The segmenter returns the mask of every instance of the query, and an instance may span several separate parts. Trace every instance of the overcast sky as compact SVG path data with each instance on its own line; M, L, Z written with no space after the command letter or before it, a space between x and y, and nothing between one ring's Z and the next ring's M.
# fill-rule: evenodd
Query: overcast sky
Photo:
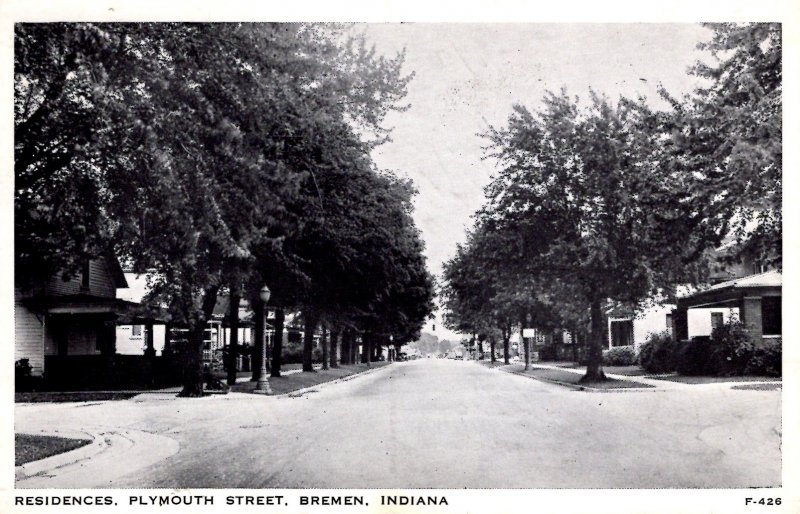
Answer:
M363 25L367 36L382 54L390 55L406 47L406 71L415 73L407 98L412 109L389 116L388 125L394 127L392 142L382 146L374 154L377 164L413 179L419 191L416 201L415 219L425 241L429 268L438 277L445 261L453 255L457 242L463 242L473 214L483 202L483 188L492 177L494 162L481 160L483 142L477 134L506 120L515 102L536 110L546 90L556 91L565 86L571 95L587 98L590 87L611 97L644 95L655 105L661 105L655 90L660 82L673 94L689 93L696 83L686 72L688 67L704 56L695 45L709 36L709 30L694 24L387 24ZM445 329L438 319L434 333L441 338L459 337ZM430 322L425 331L433 330Z

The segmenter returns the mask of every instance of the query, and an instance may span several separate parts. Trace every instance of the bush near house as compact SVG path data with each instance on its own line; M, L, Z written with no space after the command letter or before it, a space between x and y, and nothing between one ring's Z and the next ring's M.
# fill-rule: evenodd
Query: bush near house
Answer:
M734 375L743 375L748 363L753 356L756 348L745 325L736 318L732 318L727 322L714 329L712 333L711 340L714 345L714 351L719 368L717 374L725 376Z
M32 369L27 358L16 360L15 365L15 389L18 391L25 391L29 390L32 373Z
M636 364L637 360L636 352L633 346L630 345L626 346L619 346L603 351L603 364L611 366L626 366Z
M695 375L717 375L721 373L722 367L723 352L719 350L709 336L697 336L688 341L681 344L677 352L676 367L679 374L692 376Z
M303 360L303 341L297 342L290 341L283 344L282 358L281 362L284 364L300 364ZM322 354L321 349L315 346L312 350L312 362L317 363L321 362L322 358Z
M745 368L745 373L750 374L782 377L782 341L780 337L775 339L765 339L762 344L756 347L752 355Z
M780 376L782 372L781 364L782 346L780 339L767 339L757 346L752 340L744 324L735 318L716 328L710 336L696 337L680 346L677 357L677 370L680 374L687 375L736 376L746 374Z
M553 361L557 360L558 355L557 354L557 349L555 345L551 344L545 344L539 351L539 357L541 361Z
M675 371L676 367L677 345L672 336L668 331L664 331L650 334L647 341L640 347L639 351L638 360L641 367L648 372L653 373L666 373Z

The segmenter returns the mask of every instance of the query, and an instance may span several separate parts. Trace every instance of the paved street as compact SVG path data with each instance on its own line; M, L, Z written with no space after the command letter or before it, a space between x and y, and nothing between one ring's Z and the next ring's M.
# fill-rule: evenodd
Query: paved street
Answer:
M140 400L78 404L18 405L15 410L18 433L58 427L104 434L108 444L93 457L49 475L35 476L18 482L17 487L113 487L176 488L188 487L443 488L696 488L776 486L781 483L780 391L731 390L726 387L688 387L659 391L596 393L575 391L467 362L426 359L397 364L294 398L268 398L239 395L192 400L151 397Z

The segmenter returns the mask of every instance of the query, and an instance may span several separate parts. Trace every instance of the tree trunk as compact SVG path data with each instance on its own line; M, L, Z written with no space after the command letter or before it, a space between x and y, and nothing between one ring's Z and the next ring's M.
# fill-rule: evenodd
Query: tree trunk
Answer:
M578 358L578 335L577 328L573 326L573 330L571 334L572 340L572 349L573 361L577 363L579 359Z
M344 329L341 334L341 341L340 345L341 349L341 353L340 364L345 365L352 364L351 360L350 349L352 343L351 338L351 333L349 329Z
M314 372L313 365L312 356L314 341L314 335L317 325L318 320L315 314L309 311L304 312L305 319L303 351L302 366L302 371L307 372Z
M275 334L273 340L271 359L272 363L270 377L281 377L280 371L282 363L282 354L283 336L285 320L285 314L283 308L279 307L276 307L275 316Z
M183 374L183 388L178 397L201 397L203 393L203 383L204 373L202 360L204 340L204 334L206 327L206 321L210 318L217 299L218 286L211 286L204 291L201 311L195 315L190 328L190 338L184 352L185 358L185 366Z
M255 323L254 332L253 351L251 357L251 362L252 374L251 381L258 381L261 375L262 347L265 343L265 305L259 298L254 303L254 313Z
M603 332L603 319L600 300L592 300L590 308L591 326L591 330L589 342L587 350L587 370L585 375L581 378L581 382L594 382L607 380L602 368Z
M339 366L337 358L337 351L340 351L341 345L341 339L342 335L341 330L337 330L331 333L330 342L330 359L329 364L330 368L338 368Z
M228 316L231 334L228 347L227 360L227 384L231 386L236 384L237 377L238 347L239 313L240 293L232 291L229 298L230 299Z
M366 359L365 361L368 367L371 367L372 357L373 343L371 333L368 337L365 333L364 341L364 345L366 352Z
M503 342L504 362L506 365L510 364L510 343L511 329L509 326L508 329L503 331Z
M523 345L524 353L525 370L529 370L531 362L530 347L530 338L526 338L523 336L524 330L526 323L524 319L521 322L521 330L520 334L521 338L521 344Z
M493 338L489 340L490 344L490 350L491 356L490 354L491 364L495 364L496 360L495 353L496 342Z
M483 350L483 344L482 342L479 338L477 341L477 345L476 360L478 360L482 358L486 358Z
M323 324L322 329L321 341L322 353L322 370L329 370L329 332Z

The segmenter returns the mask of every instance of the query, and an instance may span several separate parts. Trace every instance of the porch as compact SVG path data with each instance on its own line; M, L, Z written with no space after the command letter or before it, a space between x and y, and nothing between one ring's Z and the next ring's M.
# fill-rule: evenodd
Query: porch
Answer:
M687 340L689 336L688 310L693 309L730 308L738 309L739 320L747 326L754 343L759 346L764 339L780 338L782 334L782 274L777 270L731 280L714 285L704 290L689 294L678 298L676 308L673 312L674 334L677 341Z

